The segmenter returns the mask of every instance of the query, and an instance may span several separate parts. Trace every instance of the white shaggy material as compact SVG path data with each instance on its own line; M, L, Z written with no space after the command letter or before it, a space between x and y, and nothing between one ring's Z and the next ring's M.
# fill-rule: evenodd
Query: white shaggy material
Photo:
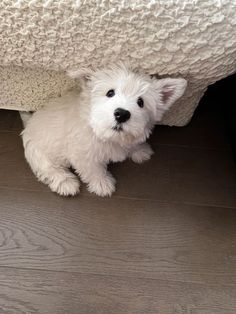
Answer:
M149 135L156 121L160 121L165 111L169 109L175 101L183 95L187 84L186 80L182 79L167 78L158 80L147 75L138 75L122 67L110 68L102 71L85 73L78 72L72 74L82 79L82 91L78 94L72 91L55 103L38 110L30 118L24 113L22 119L26 127L22 134L25 151L25 156L33 171L39 180L48 185L52 191L62 195L74 195L78 193L80 185L77 177L69 171L69 166L73 167L81 180L87 184L89 191L101 196L109 196L115 191L115 180L107 170L107 163L112 162L118 162L130 157L135 163L140 163L149 159L152 153L150 146L145 142Z
M163 123L171 125L185 125L191 117L198 102L208 85L234 72L236 68L236 0L143 0L131 1L111 0L90 1L70 0L1 0L0 5L0 82L0 107L5 108L32 110L44 105L50 98L59 95L72 86L74 82L65 77L62 73L54 72L83 67L92 67L96 68L118 61L128 61L133 68L149 74L157 73L163 75L183 76L188 80L189 84L185 95L164 118Z

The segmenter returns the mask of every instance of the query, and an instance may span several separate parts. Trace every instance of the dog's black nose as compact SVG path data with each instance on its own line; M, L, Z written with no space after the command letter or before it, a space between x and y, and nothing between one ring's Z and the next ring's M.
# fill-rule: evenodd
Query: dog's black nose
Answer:
M131 115L129 111L121 108L117 108L114 112L114 114L115 118L118 123L123 123L129 120Z

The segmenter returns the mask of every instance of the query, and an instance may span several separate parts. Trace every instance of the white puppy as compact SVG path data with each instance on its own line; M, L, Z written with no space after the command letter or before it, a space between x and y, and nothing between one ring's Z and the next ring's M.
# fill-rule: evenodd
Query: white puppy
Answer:
M158 80L147 75L140 75L132 72L123 66L119 66L97 71L76 71L70 74L75 78L80 78L82 89L80 93L73 91L33 114L25 124L25 128L22 134L26 158L37 178L49 186L51 190L61 195L76 195L79 191L79 181L76 175L70 171L68 167L73 167L83 182L87 183L89 191L101 196L109 196L115 191L115 180L107 170L107 163L122 161L129 157L135 162L140 163L150 158L152 150L146 141L155 123L161 119L165 111L184 93L186 86L186 80L179 78L174 79L168 78Z

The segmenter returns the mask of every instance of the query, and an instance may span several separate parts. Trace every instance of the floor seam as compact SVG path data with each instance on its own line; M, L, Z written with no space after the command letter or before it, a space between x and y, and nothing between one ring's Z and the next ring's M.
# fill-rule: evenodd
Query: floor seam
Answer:
M155 202L167 204L188 205L193 205L199 207L208 207L219 208L232 209L236 209L236 205L234 206L227 205L221 204L214 204L202 203L188 202L171 200L167 200L148 198L138 198L130 196L115 195L110 198L106 198L100 197L99 199L103 200L115 198L116 199L122 199L129 200ZM0 190L17 191L22 192L35 193L39 193L52 194L57 196L56 194L51 192L50 190L46 191L35 190L15 188L0 186ZM91 198L96 199L97 197L88 193L86 194L80 194L76 197L73 198L79 200L80 196L84 198ZM66 197L60 196L58 195L59 198L67 198L71 199L71 197Z
M58 273L76 275L92 276L105 277L112 277L121 279L125 279L127 278L135 280L159 281L162 282L170 282L186 284L202 285L207 286L221 286L236 287L236 283L234 284L211 283L211 284L203 282L195 281L189 281L169 279L158 278L154 278L142 276L133 276L129 274L122 275L112 274L107 274L92 272L77 271L55 270L49 269L35 268L29 267L23 268L25 267L6 266L0 265L0 269L16 270L42 272Z

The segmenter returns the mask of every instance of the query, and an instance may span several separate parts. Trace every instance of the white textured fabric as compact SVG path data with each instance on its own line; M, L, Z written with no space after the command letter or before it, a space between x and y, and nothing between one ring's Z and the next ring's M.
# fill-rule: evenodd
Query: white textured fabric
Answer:
M49 98L57 96L72 86L74 82L65 77L64 73L58 72L81 67L99 67L108 63L119 61L129 62L132 67L150 74L157 73L161 75L183 76L190 82L185 95L164 118L163 123L171 125L183 125L188 122L204 91L208 85L234 72L236 68L236 0L137 0L99 0L82 1L76 0L0 0L0 66L0 107L5 108L33 110L43 105Z

